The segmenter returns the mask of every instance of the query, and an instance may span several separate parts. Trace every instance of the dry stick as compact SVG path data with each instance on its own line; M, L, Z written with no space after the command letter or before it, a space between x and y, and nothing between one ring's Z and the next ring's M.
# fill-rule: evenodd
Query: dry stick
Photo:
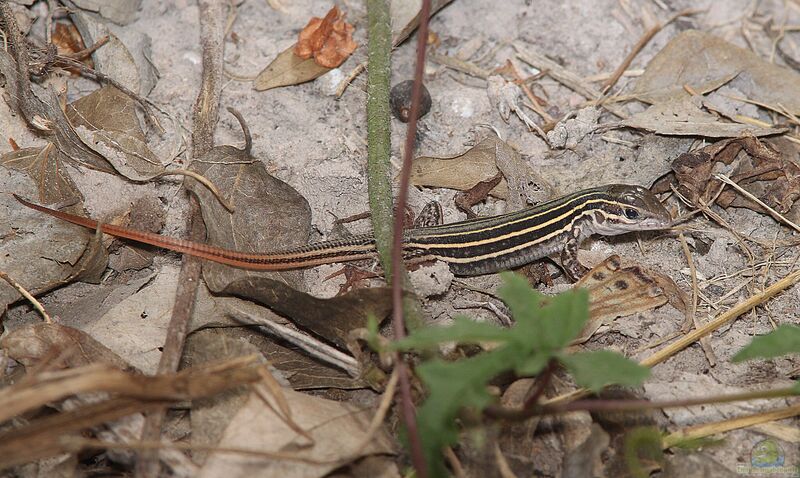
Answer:
M156 441L143 441L131 443L118 443L76 438L71 436L63 438L62 444L72 450L77 451L88 448L111 449L168 450L205 451L219 453L226 453L288 461L293 461L316 465L347 464L363 456L363 452L372 441L380 428L391 405L396 389L398 375L394 372L390 378L378 407L362 439L353 449L350 453L342 454L338 458L326 460L307 458L291 452L272 452L250 449L177 443L164 443ZM258 369L259 376L263 373L263 369Z
M800 232L800 226L799 226L769 206L726 176L721 174L715 174L715 178L731 186L747 198L755 202L764 208L775 217L783 222L798 232Z
M404 321L403 292L404 281L403 254L403 240L404 212L407 204L413 151L416 138L417 122L420 108L429 19L431 7L431 0L423 0L420 16L420 22L417 33L417 54L411 98L410 116L407 129L397 202L394 209L392 260L392 274L393 328L396 341L404 338L406 334ZM414 413L407 367L405 361L399 360L397 364L399 375L403 408L403 418L408 432L412 461L418 477L425 478L429 475L417 427Z
M487 407L487 414L495 418L510 420L518 420L536 416L560 414L576 411L601 412L627 412L696 406L711 404L729 403L762 399L772 399L796 396L799 392L793 387L776 389L752 391L732 394L673 400L655 401L644 399L625 400L611 399L578 400L568 403L551 403L532 409L511 409L495 406Z
M664 361L695 342L699 339L706 336L745 313L770 299L779 293L800 281L800 270L796 270L763 291L754 295L718 316L716 318L641 361L640 365L651 367ZM574 391L554 397L543 402L546 405L571 401L589 394L587 389L579 389Z
M212 148L214 143L213 133L218 120L220 96L223 78L222 65L224 42L224 0L200 0L199 5L200 29L200 38L203 56L203 65L201 89L194 107L194 131L192 136L193 158L199 158ZM201 263L199 259L184 255L176 292L176 296L158 369L160 374L177 371L189 325L194 310L195 300L200 279ZM165 408L147 414L142 434L142 441L160 441ZM190 234L189 240L202 242L205 237L198 200L191 194L188 223ZM143 453L137 462L134 476L141 478L159 475L159 462L157 453Z
M36 310L40 313L47 324L52 324L53 322L51 318L42 305L38 300L16 281L4 272L0 271L0 279L4 280L18 291L25 299L29 301Z
M613 86L617 83L636 56L658 32L678 18L682 16L692 15L706 10L691 9L687 9L677 13L671 17L665 22L655 26L646 32L634 46L631 51L606 82L601 86L602 95L606 95Z
M683 233L681 232L678 236L690 270L692 287L693 292L692 297L692 301L690 313L695 330L701 326L697 318L698 289L697 280L697 273L691 253ZM718 362L707 336L700 339L700 343L706 356L710 366L714 367Z
M585 81L580 77L547 57L542 53L531 47L525 45L520 42L515 42L513 45L519 59L525 63L542 71L547 71L549 77L583 96L587 99L592 101L601 96L601 91L590 83ZM606 104L599 105L617 116L624 119L629 117L622 109L612 105Z
M509 69L513 78L523 91L531 103L529 107L535 112L549 125L554 125L557 121L545 111L543 107L539 105L538 100L529 87L520 73L516 65L512 60L508 60Z
M692 426L670 434L663 438L662 445L665 448L669 448L682 442L702 438L711 435L748 427L762 423L789 418L800 414L800 405L795 405L766 412L757 413L720 421L708 423Z

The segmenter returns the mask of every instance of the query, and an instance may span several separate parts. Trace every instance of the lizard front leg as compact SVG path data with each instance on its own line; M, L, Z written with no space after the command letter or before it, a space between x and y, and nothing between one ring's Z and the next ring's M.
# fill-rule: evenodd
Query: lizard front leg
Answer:
M581 264L578 259L578 250L580 243L578 238L579 232L576 230L568 236L561 254L561 263L568 277L574 282L576 282L587 273L588 273L589 269Z

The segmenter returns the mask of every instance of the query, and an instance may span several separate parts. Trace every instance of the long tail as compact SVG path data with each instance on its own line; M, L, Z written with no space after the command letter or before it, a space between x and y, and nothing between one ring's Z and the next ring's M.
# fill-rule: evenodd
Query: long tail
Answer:
M15 199L27 207L71 223L95 230L99 229L106 234L186 254L243 269L265 271L278 271L296 269L323 264L356 260L375 257L375 244L372 235L361 235L346 239L314 243L307 246L281 251L261 253L251 253L229 250L204 244L112 225L99 223L91 219L52 209L32 203L14 194Z

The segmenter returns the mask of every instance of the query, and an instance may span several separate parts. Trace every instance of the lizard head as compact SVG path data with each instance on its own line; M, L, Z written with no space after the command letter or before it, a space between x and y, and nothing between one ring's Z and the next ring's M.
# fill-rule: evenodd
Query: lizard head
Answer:
M633 231L668 229L674 224L671 215L654 194L644 187L632 185L615 184L606 187L606 191L609 197L610 201L602 206L595 216L594 232L605 235L618 235Z

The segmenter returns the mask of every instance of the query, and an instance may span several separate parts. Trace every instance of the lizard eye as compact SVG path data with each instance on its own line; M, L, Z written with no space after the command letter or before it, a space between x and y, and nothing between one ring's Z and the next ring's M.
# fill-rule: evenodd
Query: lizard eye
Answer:
M629 219L637 219L639 216L639 212L635 209L629 208L625 208L624 211L625 216Z

